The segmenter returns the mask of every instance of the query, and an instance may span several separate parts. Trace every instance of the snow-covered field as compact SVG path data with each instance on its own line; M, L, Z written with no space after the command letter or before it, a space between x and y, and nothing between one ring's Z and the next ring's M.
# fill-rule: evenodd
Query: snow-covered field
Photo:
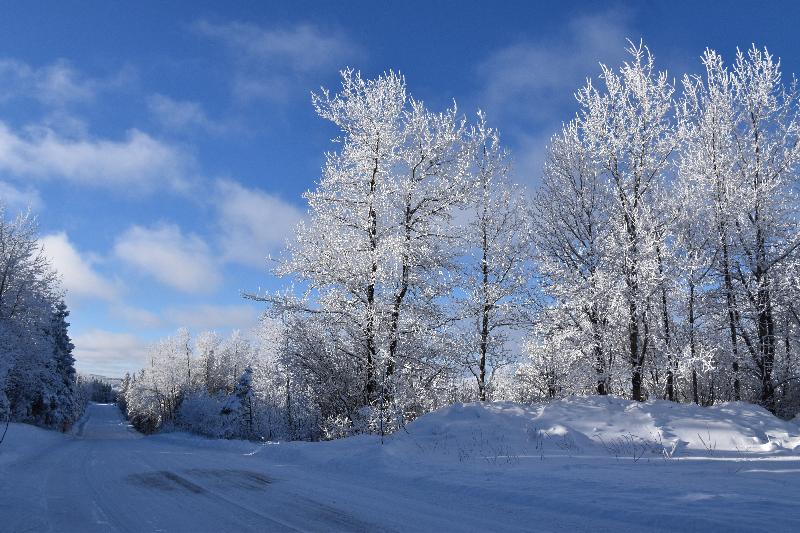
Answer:
M380 438L363 436L323 443L259 443L208 440L183 433L144 437L130 430L114 405L93 404L71 436L13 424L0 450L0 531L311 531L800 531L800 426L779 420L760 408L740 403L707 408L662 402L639 404L619 399L594 397L567 399L543 406L522 406L510 403L454 405L423 417L381 444Z

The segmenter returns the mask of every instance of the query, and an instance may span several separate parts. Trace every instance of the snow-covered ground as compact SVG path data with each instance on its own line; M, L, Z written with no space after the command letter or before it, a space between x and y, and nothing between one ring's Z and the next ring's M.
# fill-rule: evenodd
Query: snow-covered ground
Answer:
M93 404L72 435L63 435L20 424L12 425L0 450L0 531L189 531L548 531L800 531L800 426L778 420L762 409L744 403L705 408L661 402L639 404L619 399L593 397L568 399L543 406L523 406L508 403L455 405L424 416L381 444L379 437L358 437L323 443L258 443L208 440L182 433L143 437L129 428L113 405Z

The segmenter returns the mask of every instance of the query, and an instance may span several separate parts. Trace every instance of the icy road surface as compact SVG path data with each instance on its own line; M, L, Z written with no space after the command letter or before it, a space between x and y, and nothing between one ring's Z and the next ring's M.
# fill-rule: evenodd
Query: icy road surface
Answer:
M143 436L130 429L114 405L92 405L70 436L21 424L12 424L5 442L0 447L0 532L100 532L395 531L590 531L594 532L693 531L800 531L800 426L778 420L759 408L738 404L709 409L659 402L642 404L616 399L567 399L541 407L507 403L454 405L424 416L382 444L377 437L365 436L320 443L263 444L240 441L215 441L180 433ZM631 452L624 447L633 434L679 443L669 460L650 449Z

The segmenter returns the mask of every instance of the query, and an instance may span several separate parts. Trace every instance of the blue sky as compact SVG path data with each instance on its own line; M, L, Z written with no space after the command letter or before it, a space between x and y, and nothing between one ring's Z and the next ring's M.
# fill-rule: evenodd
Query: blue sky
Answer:
M577 110L572 95L588 76L597 76L599 62L617 63L623 56L626 38L646 40L660 66L676 76L698 70L699 56L708 45L731 60L737 46L765 45L782 59L786 74L799 71L798 4L727 2L638 2L601 5L595 2L285 2L33 2L0 4L0 196L14 210L30 204L38 214L45 247L64 277L79 370L117 375L140 366L148 343L184 325L192 330L250 328L256 323L260 307L240 299L240 291L274 290L282 284L268 275L265 256L276 253L305 210L301 194L313 186L335 131L313 113L308 94L320 86L337 87L337 71L349 64L370 77L390 68L405 73L411 94L438 109L455 99L464 114L484 108L514 153L518 183L535 184L547 138Z

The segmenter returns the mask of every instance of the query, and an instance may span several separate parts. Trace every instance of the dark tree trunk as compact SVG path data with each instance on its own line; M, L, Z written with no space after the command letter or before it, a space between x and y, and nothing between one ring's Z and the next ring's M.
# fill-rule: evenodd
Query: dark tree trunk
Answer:
M774 385L772 379L775 351L775 328L769 283L769 276L767 258L767 246L761 214L761 206L758 194L752 219L756 232L755 252L756 260L754 276L757 284L757 318L758 352L757 366L759 370L761 381L761 404L774 413ZM754 127L755 156L757 169L760 162L760 132L755 115L751 111L751 120ZM761 173L756 169L753 185L753 189L757 193L764 182Z
M488 262L488 252L487 254L488 242L486 233L484 230L483 238L482 277L482 289L483 295L480 337L479 371L478 376L479 400L486 401L486 358L488 349L489 333L490 305L488 301L488 287L489 283Z
M758 298L759 305L757 318L759 342L759 353L760 359L758 365L761 376L761 403L767 408L774 412L774 386L772 378L775 353L775 326L767 275L763 275L762 279L759 281Z
M661 292L662 321L664 330L664 340L668 363L666 377L666 396L669 401L676 401L673 364L674 364L671 346L671 334L668 310L667 297L667 291L664 285L664 278L663 261L661 256L660 247L656 247L659 273L662 279Z
M734 376L733 387L734 396L732 400L737 401L741 400L741 390L739 374L739 356L737 330L738 318L738 311L736 307L735 295L733 291L732 276L730 271L728 246L723 235L722 250L723 254L722 261L723 279L725 288L729 333L731 344L733 362L732 363L732 368Z
M626 210L623 214L625 227L628 243L629 263L626 267L625 275L628 292L628 332L629 358L632 372L631 381L631 396L634 401L644 401L642 386L642 371L644 359L644 351L641 343L639 325L639 311L638 302L639 298L638 273L638 233L636 223ZM627 210L629 206L624 192L620 189L619 194L623 209Z
M405 239L404 244L405 248L401 258L401 277L400 284L394 298L390 322L390 338L388 360L386 364L386 377L389 378L393 375L396 367L396 357L399 340L399 323L401 307L409 286L410 265L409 262L409 249L411 241L411 226L412 222L411 199L410 194L406 199L404 222Z
M596 382L596 391L598 395L607 395L608 392L605 355L603 349L599 314L597 310L597 304L593 304L592 308L589 314L590 322L592 326L593 344L593 357L595 362Z
M697 353L695 331L695 287L694 282L690 281L689 287L690 291L688 316L690 351L693 365L694 363L695 365ZM696 368L693 368L692 373L693 402L698 404L697 376Z
M377 216L374 204L377 185L377 177L379 165L379 159L378 155L380 146L379 141L376 145L374 163L370 183L370 190L368 214L368 231L371 260L370 279L366 288L367 314L365 327L366 345L367 352L366 356L364 402L368 405L373 402L376 390L375 368L377 351L377 345L375 337L375 298L376 280L378 267L377 262Z

